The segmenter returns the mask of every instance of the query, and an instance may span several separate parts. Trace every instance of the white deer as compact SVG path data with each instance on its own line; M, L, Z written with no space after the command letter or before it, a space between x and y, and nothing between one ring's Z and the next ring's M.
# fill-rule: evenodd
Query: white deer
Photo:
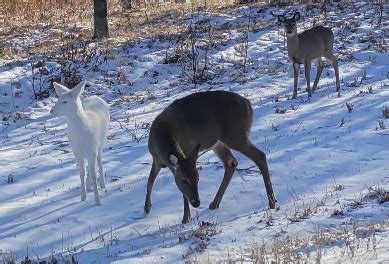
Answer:
M99 182L100 188L105 188L104 173L102 165L102 150L106 137L110 117L108 104L103 100L97 96L92 96L81 100L80 96L84 89L86 82L84 80L71 90L60 84L54 82L53 85L58 96L58 100L50 112L56 116L65 116L68 127L68 138L77 162L80 171L81 187L81 201L86 201L86 190L91 191L91 184L93 182L95 203L97 205L101 205L100 198L98 192L96 170L96 164L99 170ZM88 164L88 174L85 184L86 164L86 160Z

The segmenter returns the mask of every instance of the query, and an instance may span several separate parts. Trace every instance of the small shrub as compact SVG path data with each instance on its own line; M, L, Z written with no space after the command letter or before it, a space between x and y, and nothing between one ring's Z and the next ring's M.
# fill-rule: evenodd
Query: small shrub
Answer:
M384 189L383 187L378 187L378 186L376 187L370 187L368 188L369 192L370 193L366 194L364 198L367 199L372 199L376 200L380 203L383 203L389 201L389 191Z

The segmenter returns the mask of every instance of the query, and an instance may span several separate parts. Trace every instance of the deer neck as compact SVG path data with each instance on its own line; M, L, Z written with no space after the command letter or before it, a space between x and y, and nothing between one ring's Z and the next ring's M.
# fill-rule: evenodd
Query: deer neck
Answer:
M79 129L85 127L87 122L87 118L85 113L80 102L76 110L66 115L66 119L68 126L69 130L81 130Z
M300 45L298 35L296 32L295 34L289 35L287 37L287 45L288 55L294 62L298 62L298 57L299 43Z
M167 157L168 159L169 154L173 154L177 157L181 159L186 158L178 142L172 136L168 128L163 128L158 131L152 129L149 139L149 149L151 153L159 157L160 161L161 161L167 165L168 163Z

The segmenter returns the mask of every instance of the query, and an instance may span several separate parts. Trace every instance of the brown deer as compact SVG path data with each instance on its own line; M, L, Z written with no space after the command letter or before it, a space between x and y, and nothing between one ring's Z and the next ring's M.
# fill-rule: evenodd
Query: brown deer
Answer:
M149 150L153 158L152 168L149 175L144 209L145 213L149 213L152 205L151 194L154 182L161 168L168 167L174 175L175 183L183 195L184 209L183 223L188 223L190 216L189 202L195 208L201 206L198 191L198 183L199 177L196 165L199 151L212 149L223 163L225 170L223 179L215 198L208 208L213 209L218 208L227 187L236 169L238 162L232 154L231 149L239 151L253 161L259 168L263 177L270 208L274 209L276 202L269 173L265 154L254 146L249 137L253 119L253 111L249 100L235 93L223 91L211 91L195 93L175 101L156 117L151 127L148 144Z
M293 64L294 78L294 89L292 98L295 99L297 96L297 87L300 65L300 64L304 64L305 72L305 76L307 84L308 96L311 97L313 92L316 90L324 65L321 57L324 57L330 61L334 69L336 78L336 91L340 90L339 74L337 58L334 56L333 51L334 35L331 29L321 26L317 26L310 29L306 30L299 34L297 32L297 26L296 22L300 19L300 13L296 11L292 18L286 18L285 15L278 15L278 21L284 24L287 40L287 45L288 55ZM316 60L317 68L317 74L311 91L310 82L310 73L312 60Z

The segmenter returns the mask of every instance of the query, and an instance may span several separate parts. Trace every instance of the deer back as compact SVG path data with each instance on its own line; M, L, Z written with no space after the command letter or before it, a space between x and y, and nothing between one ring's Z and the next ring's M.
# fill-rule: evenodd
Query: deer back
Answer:
M318 58L326 55L330 51L332 51L334 39L333 33L331 29L321 26L317 26L298 34L298 49L297 54L289 54L289 41L288 44L288 55L294 57L298 58L301 60L307 59L310 60ZM303 63L303 61L300 62Z
M97 134L97 138L99 139L99 145L102 146L106 139L106 135L108 130L108 126L110 117L109 112L109 106L104 100L97 96L92 96L86 98L81 101L82 102L83 110L88 120L90 120L93 131Z
M150 152L153 156L158 158L161 164L166 164L166 158L171 150L171 148L177 149L177 144L179 147L178 151L187 156L195 148L197 144L200 144L200 150L209 149L219 140L224 142L228 142L237 138L243 138L239 134L248 134L251 128L253 112L249 100L235 93L223 91L210 91L204 92L196 93L175 101L156 117L151 127L149 139L149 148Z

